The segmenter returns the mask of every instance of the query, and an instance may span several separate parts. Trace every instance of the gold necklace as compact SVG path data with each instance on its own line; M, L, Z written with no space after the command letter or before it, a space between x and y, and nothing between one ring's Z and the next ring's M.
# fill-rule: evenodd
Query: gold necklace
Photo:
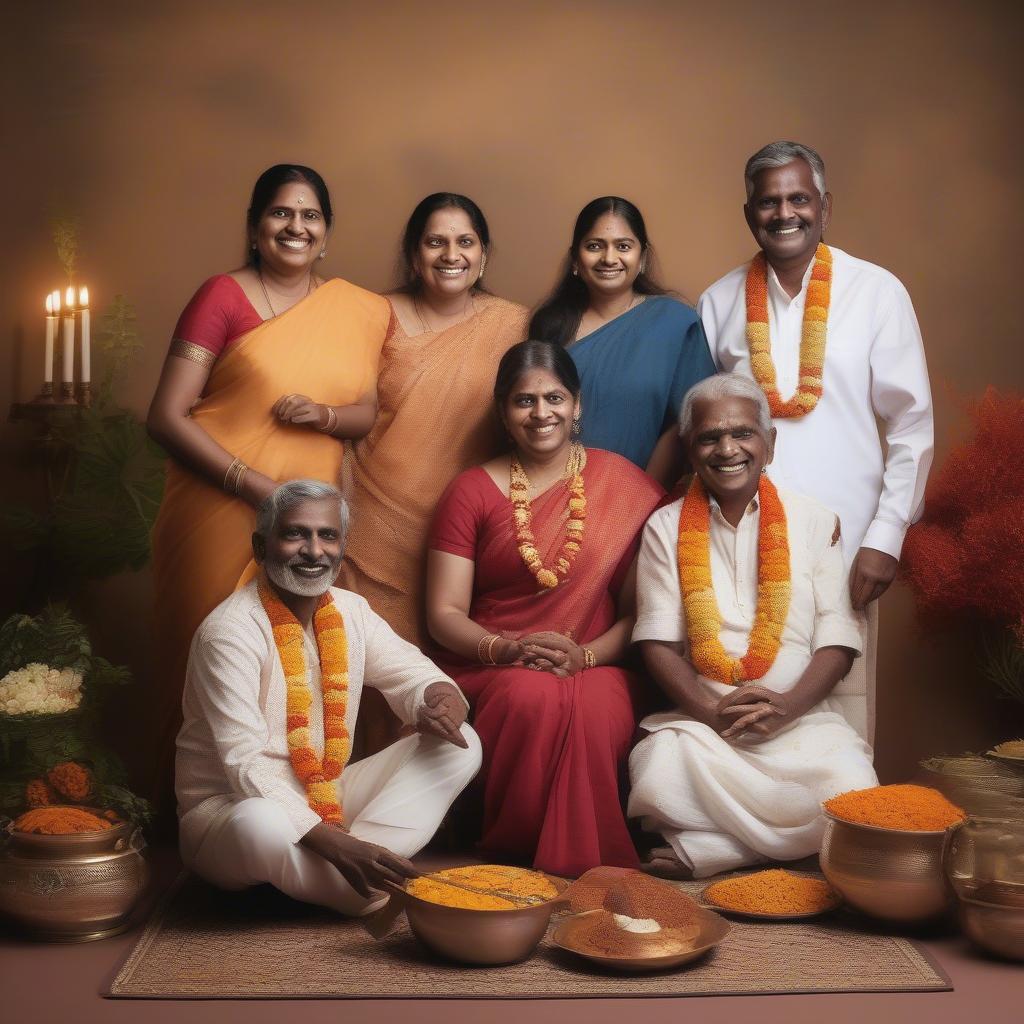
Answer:
M278 316L270 300L269 296L261 271L257 269L257 277L267 305L271 313L271 318L275 318ZM307 285L307 289L303 298L306 297L314 291L318 284L314 286L314 275L310 272Z
M430 328L426 322L415 294L413 294L412 299L413 305L423 333L437 333L437 329ZM476 311L475 304L472 294L470 294L464 308L459 315L461 319L467 319L467 310L470 311L469 315L473 315Z

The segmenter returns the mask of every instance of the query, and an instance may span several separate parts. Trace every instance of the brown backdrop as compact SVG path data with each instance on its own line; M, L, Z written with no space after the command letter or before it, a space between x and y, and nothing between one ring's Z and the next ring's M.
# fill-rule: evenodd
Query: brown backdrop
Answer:
M1020 388L1024 375L1018 326L1021 140L1019 122L1021 8L1015 2L700 2L476 3L457 7L411 3L179 3L34 3L9 13L2 97L8 131L3 159L6 257L0 281L0 409L37 392L42 356L42 299L61 279L48 228L48 209L69 210L81 218L81 277L99 310L119 291L136 305L145 347L122 394L128 406L145 411L177 313L200 281L241 261L245 202L254 177L271 162L294 161L316 166L332 186L337 218L326 269L373 289L389 285L400 228L415 200L443 188L473 195L488 214L497 247L487 275L496 292L532 305L550 285L578 208L596 194L623 193L644 209L668 283L690 297L749 256L752 244L741 217L743 161L760 144L781 136L805 141L823 152L836 205L830 240L895 272L908 286L921 320L936 399L940 460L958 420L956 394L977 392L989 381ZM917 631L910 594L898 586L884 599L879 676L878 765L887 781L906 778L922 754L981 746L1006 736L1005 711L973 671L967 647ZM82 606L105 655L131 663L143 684L132 705L143 714L148 659L148 573L97 585ZM27 450L28 427L4 424L0 429L4 491L39 485ZM13 610L13 587L0 583L0 614ZM9 553L0 566L5 580L25 567Z

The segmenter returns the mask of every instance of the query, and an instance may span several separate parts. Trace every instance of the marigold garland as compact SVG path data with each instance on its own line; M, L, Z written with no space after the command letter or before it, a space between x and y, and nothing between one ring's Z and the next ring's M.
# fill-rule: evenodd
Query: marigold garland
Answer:
M342 812L334 782L340 775L350 753L350 740L345 721L349 682L346 632L343 619L328 591L322 596L312 619L320 661L323 708L324 751L321 758L312 747L308 720L312 697L303 645L303 628L273 590L265 578L261 576L258 583L259 597L270 621L285 678L287 742L291 764L296 775L305 788L309 805L327 823L342 824Z
M725 651L719 636L722 624L711 573L710 554L710 501L699 477L694 476L680 512L677 557L691 661L701 675L728 685L736 685L763 677L773 664L778 652L791 598L790 564L786 515L777 491L766 475L761 477L758 492L759 510L757 608L746 655L736 660Z
M767 266L763 251L754 256L747 273L745 291L747 316L746 335L748 343L753 377L765 393L773 418L791 418L803 416L814 409L823 392L823 371L827 334L827 323L831 297L832 253L824 243L819 243L814 257L812 273L808 286L802 324L798 386L793 396L784 401L779 393L771 348L768 307Z
M513 508L513 522L516 532L517 547L524 562L544 590L555 589L566 575L582 548L586 507L583 473L586 462L586 453L582 445L573 443L570 448L565 475L570 479L567 506L566 538L560 554L552 568L545 566L538 550L531 527L532 517L529 495L530 480L515 454L511 456L509 495Z

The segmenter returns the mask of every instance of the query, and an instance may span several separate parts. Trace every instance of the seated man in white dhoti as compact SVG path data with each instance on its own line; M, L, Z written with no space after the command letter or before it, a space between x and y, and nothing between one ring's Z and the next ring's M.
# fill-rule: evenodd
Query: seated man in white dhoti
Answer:
M638 615L633 634L649 672L674 704L674 710L648 716L640 725L648 734L631 753L628 815L641 818L646 829L661 833L669 845L655 848L645 869L667 877L702 877L757 862L796 859L818 852L823 829L821 801L844 791L877 785L870 748L842 717L840 704L828 696L861 651L863 618L852 612L836 516L817 502L774 486L763 472L773 455L775 436L763 391L748 378L726 373L706 379L688 392L681 411L680 430L696 475L685 497L653 513L644 531L637 572Z
M187 866L213 884L231 890L267 882L296 899L323 905L347 915L365 915L387 901L380 890L384 882L400 883L418 873L408 859L430 840L453 800L478 771L482 756L477 736L465 721L468 706L457 686L415 647L403 640L356 594L331 587L341 563L349 510L335 488L317 481L294 481L277 488L260 507L252 543L261 576L220 604L199 626L190 651L183 702L184 723L177 739L176 781L182 858ZM395 714L418 730L371 757L347 766L363 686L380 689Z

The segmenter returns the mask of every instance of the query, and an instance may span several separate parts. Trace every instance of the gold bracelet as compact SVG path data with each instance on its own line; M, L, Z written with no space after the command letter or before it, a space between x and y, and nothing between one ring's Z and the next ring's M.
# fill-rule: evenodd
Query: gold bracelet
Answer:
M326 406L328 413L328 421L327 426L318 429L323 433L328 434L332 434L337 424L337 414L335 410L332 406Z
M503 638L498 634L493 634L489 641L487 649L487 655L491 665L497 665L498 663L494 655L493 649L495 644Z
M485 633L478 639L477 652L478 661L484 664L489 664L485 658L484 647L489 640L492 635Z
M232 461L225 473L222 489L228 493L235 494L239 493L240 485L243 478L248 469L247 465L240 459L236 457Z
M596 668L596 656L593 650L589 648L582 648L584 656L584 669Z

